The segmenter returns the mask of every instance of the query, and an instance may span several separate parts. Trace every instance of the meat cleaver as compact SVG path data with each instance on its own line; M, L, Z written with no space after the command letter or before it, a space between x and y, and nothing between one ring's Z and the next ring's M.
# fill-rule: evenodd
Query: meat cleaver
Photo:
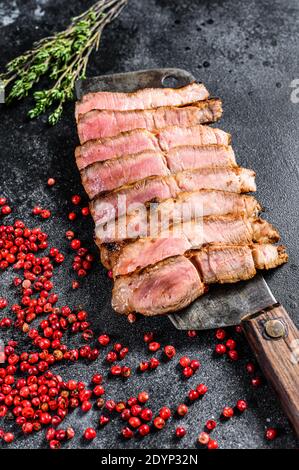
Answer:
M275 299L262 275L258 274L254 279L244 282L220 286L213 286L209 293L193 302L189 307L178 313L169 315L170 319L177 329L184 330L194 329L199 330L230 326L241 323L246 337L266 377L276 392L283 408L293 426L299 439L299 332L286 311ZM194 76L185 70L174 68L162 68L94 77L76 82L76 92L78 100L87 92L106 91L131 92L141 88L180 87L194 81Z

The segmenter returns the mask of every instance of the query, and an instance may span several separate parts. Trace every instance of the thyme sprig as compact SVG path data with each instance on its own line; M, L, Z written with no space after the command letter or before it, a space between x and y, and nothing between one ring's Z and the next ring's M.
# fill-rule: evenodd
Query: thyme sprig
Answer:
M106 25L112 21L118 16L128 0L100 0L82 14L72 19L70 26L64 31L42 39L34 44L32 49L15 58L6 65L5 70L0 76L1 81L5 91L10 88L6 101L7 104L15 100L20 100L26 97L43 76L47 76L53 83L49 89L33 92L35 104L33 108L29 110L28 115L31 119L38 117L50 108L55 107L48 118L50 124L55 125L62 115L65 102L74 99L74 87L76 80L86 78L86 71L91 52L98 49L102 33Z

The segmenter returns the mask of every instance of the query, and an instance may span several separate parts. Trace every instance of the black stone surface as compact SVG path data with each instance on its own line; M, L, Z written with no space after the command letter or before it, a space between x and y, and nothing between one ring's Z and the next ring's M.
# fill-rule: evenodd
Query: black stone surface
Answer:
M265 208L267 218L279 228L290 255L289 264L265 276L277 299L283 303L298 325L298 205L299 105L291 101L291 83L299 74L298 51L298 0L200 1L132 0L122 15L105 33L98 54L93 54L89 69L91 75L158 67L180 67L189 70L213 92L224 100L224 116L220 127L232 133L234 146L240 163L257 171L258 197ZM157 448L196 448L196 437L207 419L218 417L224 405L233 405L240 397L248 400L250 407L243 415L217 427L213 434L222 448L296 448L296 440L271 390L265 385L256 391L252 389L244 364L253 357L243 339L239 339L241 358L236 364L225 359L215 360L212 353L215 342L212 332L202 332L194 339L174 329L167 318L140 321L132 326L114 314L110 306L110 281L99 264L74 293L71 289L71 255L55 277L61 304L82 305L89 311L96 332L108 331L118 340L129 346L131 351L126 362L133 367L148 356L142 337L144 330L154 330L162 344L172 343L176 346L179 356L186 354L201 360L202 366L199 372L187 382L182 380L175 361L163 364L157 371L142 376L134 375L126 382L111 379L107 383L107 395L119 401L143 389L150 391L152 407L156 413L162 405L174 406L184 399L188 390L199 382L206 382L210 390L206 397L190 407L190 413L182 420L172 419L161 433L155 433L142 440L123 441L117 436L122 423L116 418L89 446L96 448ZM73 157L73 150L77 142L73 113L73 104L69 104L62 120L55 128L49 128L44 119L30 122L25 117L29 102L17 104L9 109L1 107L0 134L0 192L11 200L14 210L13 217L22 218L32 226L36 223L31 214L32 206L39 204L52 210L53 218L41 224L50 235L51 244L70 254L63 232L73 226L96 254L92 241L93 228L91 220L69 223L66 214L71 209L70 198L72 194L83 193ZM0 68L10 59L30 47L33 41L67 26L70 17L80 12L93 2L41 0L2 0L0 4ZM96 363L54 367L66 378L75 377L88 381L95 370L107 373L103 353ZM86 427L97 424L98 410L84 415L77 410L67 418L66 423L74 426L78 435L67 447L85 447L81 434ZM46 447L42 433L25 438L9 423L19 436L13 447L26 448ZM14 301L13 289L9 287L12 276L11 272L0 276L0 294ZM281 431L277 441L269 443L263 439L265 426L278 426ZM177 442L173 437L175 427L180 424L186 426L189 434ZM57 184L50 190L46 184L49 175L57 178Z

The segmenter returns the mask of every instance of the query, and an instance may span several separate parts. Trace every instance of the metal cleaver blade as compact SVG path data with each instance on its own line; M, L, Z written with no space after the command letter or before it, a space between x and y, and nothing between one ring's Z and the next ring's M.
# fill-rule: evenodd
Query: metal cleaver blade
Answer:
M276 300L262 275L259 274L251 280L228 285L216 286L212 286L208 293L183 310L178 313L169 315L169 318L177 329L184 330L195 329L193 330L211 329L235 325L241 323L242 319L247 316L258 312L276 304Z

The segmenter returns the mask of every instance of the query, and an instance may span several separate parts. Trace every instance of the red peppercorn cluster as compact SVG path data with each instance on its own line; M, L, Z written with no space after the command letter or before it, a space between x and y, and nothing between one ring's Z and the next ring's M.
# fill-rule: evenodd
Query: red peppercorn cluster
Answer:
M67 441L73 439L75 435L75 430L71 427L69 427L65 429L56 429L53 427L49 427L46 433L46 439L49 443L49 447L52 449L56 449L60 448L63 441Z
M186 356L184 356L180 358L179 363L182 368L182 372L184 377L188 379L189 378L194 375L195 372L199 369L201 364L200 363L198 360L192 360L188 357Z
M115 343L112 350L109 351L106 356L106 362L110 363L114 363L122 360L126 357L129 351L128 347L124 346L120 343ZM129 378L132 372L130 367L123 365L116 364L111 366L110 371L111 376ZM107 346L110 342L110 339L108 335L102 335L98 338L98 342L103 346Z
M0 310L10 309L10 316L2 316L0 320L0 328L14 327L27 338L27 351L21 351L16 341L9 341L3 352L4 366L0 368L0 418L12 417L25 435L41 431L46 432L46 439L52 449L60 448L63 443L74 437L75 431L71 428L62 428L63 421L73 409L79 408L84 413L88 413L95 401L97 409L102 410L98 422L98 427L103 427L109 424L113 414L117 413L126 424L121 433L126 440L136 436L146 437L153 429L159 431L163 429L172 415L171 409L164 405L157 415L148 405L149 396L147 392L141 392L137 396L118 402L107 398L102 373L96 373L92 376L90 389L82 382L72 379L66 382L59 376L51 372L51 366L59 362L94 361L98 358L101 348L107 347L111 342L109 335L102 333L97 340L99 349L88 344L96 339L85 309L72 309L66 305L58 308L58 296L55 292L53 278L56 266L64 262L64 256L57 247L49 248L48 254L40 253L48 248L48 235L39 228L30 229L22 222L17 220L13 225L0 225L0 272L10 267L16 272L13 283L19 298L17 302L10 306L4 296L0 298ZM111 376L129 377L132 373L131 367L119 364L127 355L130 349L120 343L115 343L106 354L106 362ZM65 235L75 253L74 263L80 263L80 269L87 271L91 268L84 263L92 263L93 258L70 229ZM161 359L171 360L176 354L175 346L169 344L161 349L161 344L155 340L154 332L145 332L143 339L151 353L161 351ZM226 353L233 359L237 353L235 340L228 337L225 330L218 329L216 333L217 340L221 341ZM191 377L200 367L199 361L185 356L179 360L185 378ZM248 406L245 400L238 400L234 408L225 407L222 412L223 418L230 419L236 414L244 412ZM205 384L199 384L187 394L190 405L209 390ZM154 357L139 363L139 371L153 370L160 366L160 360ZM208 432L202 432L197 441L211 449L218 448L217 442L209 437ZM14 434L0 427L0 439L8 444L14 441ZM76 347L65 344L68 335L79 335L83 343ZM188 412L188 406L182 402L177 407L174 417L184 417ZM87 428L84 432L84 439L91 440L96 439L97 432L94 428ZM183 438L187 430L180 425L174 432L178 438ZM265 437L270 440L275 438L278 433L270 427ZM206 431L211 432L215 427L215 420L207 420ZM245 367L251 376L255 373L255 366L250 363ZM251 379L253 386L259 386L261 379L254 375ZM73 196L72 201L77 206L81 201L80 196ZM5 198L0 198L1 213L6 204ZM188 336L195 337L197 332L189 331ZM37 208L36 214L42 216L42 209ZM4 209L4 214L12 211Z
M7 199L4 197L0 197L0 215L6 216L4 215L9 215L12 211L11 207L7 204Z
M20 427L24 434L31 434L39 431L47 426L51 426L45 434L51 448L60 448L61 442L73 438L75 434L73 428L61 429L56 429L73 409L80 407L83 411L87 410L92 391L86 389L86 384L72 380L64 382L61 377L48 370L40 373L43 368L38 367L33 370L35 364L42 365L38 353L23 353L18 356L15 351L16 343L10 342L5 349L8 366L0 369L0 416L4 417L10 413L14 416L16 424ZM30 366L26 375L20 378L14 376L26 361ZM44 360L44 366L49 365Z
M143 361L139 363L139 371L142 372L148 371L152 371L156 369L160 366L160 362L158 358L153 357L148 360L150 361Z
M32 210L32 214L34 215L38 215L43 219L49 219L51 216L51 211L47 209L42 209L41 207L37 206L35 206Z
M236 350L237 345L236 341L232 338L228 338L225 343L220 343L216 344L215 348L215 352L216 356L221 356L225 354L233 361L237 361L239 359L239 355L237 349ZM220 341L224 341L227 337L227 333L224 329L220 328L218 330L217 328L215 335L216 339Z
M94 256L89 252L87 248L83 247L81 241L74 237L74 233L70 234L68 230L67 237L70 241L70 246L76 253L73 259L72 267L79 277L85 277L92 268L92 264L94 260Z
M71 197L71 201L73 205L78 206L81 204L82 200L81 196L77 194L76 194ZM84 217L88 216L90 213L90 211L88 206L85 206L81 208L81 215ZM77 217L78 213L76 212L72 211L68 213L68 218L70 221L74 221Z
M193 402L197 400L206 394L208 390L208 387L204 384L199 384L195 389L191 389L188 394L188 398L190 402Z

